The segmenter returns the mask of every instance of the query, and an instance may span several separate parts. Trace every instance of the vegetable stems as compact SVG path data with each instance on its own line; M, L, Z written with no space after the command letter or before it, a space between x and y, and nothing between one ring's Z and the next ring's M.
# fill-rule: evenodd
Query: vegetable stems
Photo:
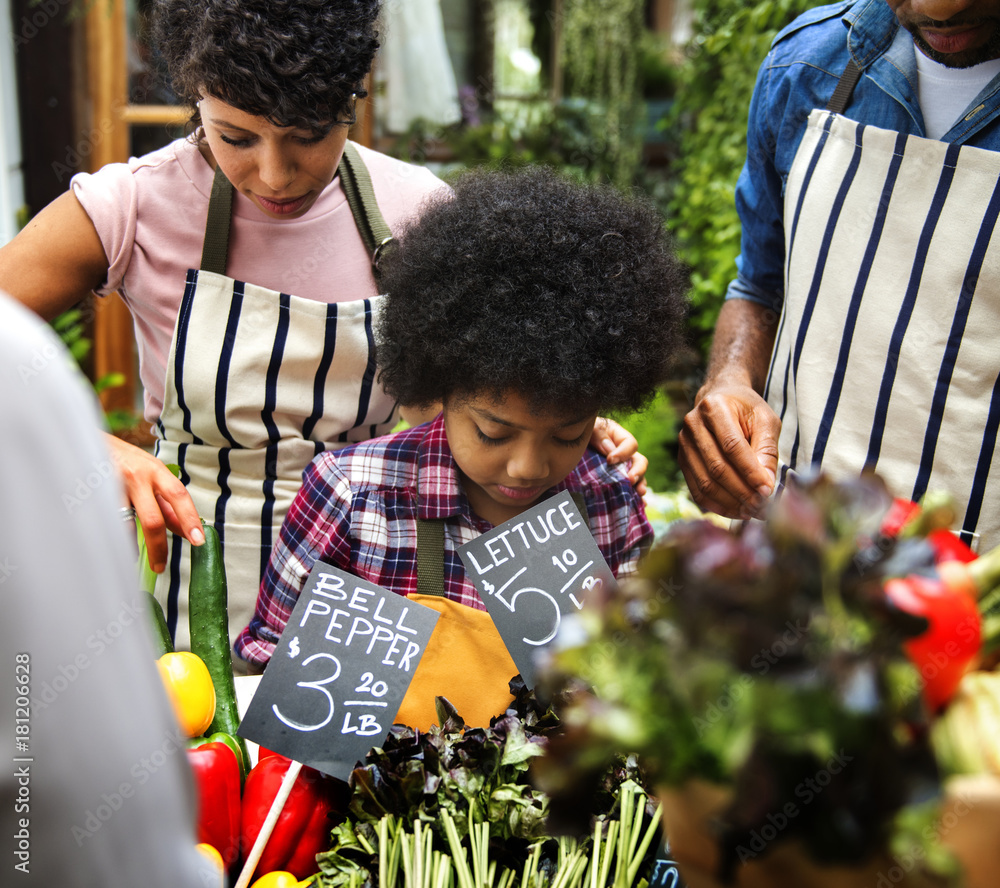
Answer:
M434 848L435 828L419 819L414 820L411 832L396 815L386 814L375 825L375 847L358 835L358 843L369 849L378 867L377 888L396 888L398 872L402 872L404 888L630 888L635 883L648 850L659 830L661 817L659 806L644 830L646 794L635 782L625 781L619 788L619 820L596 821L592 834L579 842L573 838L558 837L555 870L550 877L541 865L543 846L549 839L541 837L530 846L528 857L519 873L490 859L490 821L478 822L475 812L468 811L467 843L461 836L452 814L442 808L439 815L448 851Z
M653 840L659 833L659 826L662 816L662 808L657 806L651 822L647 828L637 852L633 856L628 871L626 884L630 886L634 883L643 860Z
M599 878L599 886L607 885L613 849L616 847L616 843L620 827L620 821L612 821L609 827L604 849L604 858L601 865L601 870Z
M454 822L446 810L441 810L441 818L444 825L449 848L456 868L459 888L474 888L475 885L466 854L463 849Z
M378 851L379 855L378 862L379 869L378 884L378 888L390 888L387 884L388 860L388 818L382 818L378 823L377 829L378 835Z
M598 874L601 854L601 836L603 825L601 819L595 822L592 846L589 888L598 888L598 882L597 878Z

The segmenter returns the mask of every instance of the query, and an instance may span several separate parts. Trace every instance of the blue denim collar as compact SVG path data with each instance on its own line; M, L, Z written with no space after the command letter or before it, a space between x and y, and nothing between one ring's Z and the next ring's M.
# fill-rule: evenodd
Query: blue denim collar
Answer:
M848 47L852 56L872 79L891 97L904 106L915 121L922 121L918 100L918 78L913 41L908 32L899 26L896 16L885 0L862 0L849 8L842 17L848 29ZM965 139L995 117L995 113L973 114L956 124L948 136L948 140ZM1000 75L997 75L973 101L970 110L989 102L1000 90Z
M848 46L852 56L863 69L868 68L872 61L885 53L899 35L900 29L896 16L885 0L865 0L850 7L843 16L843 20L849 29ZM908 38L904 31L903 36Z

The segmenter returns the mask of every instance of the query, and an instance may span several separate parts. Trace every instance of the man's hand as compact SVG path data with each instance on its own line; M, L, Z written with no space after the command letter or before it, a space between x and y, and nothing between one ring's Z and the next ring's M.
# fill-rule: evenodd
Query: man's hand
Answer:
M730 299L723 304L716 327L706 381L697 395L694 408L686 415L679 436L679 463L693 499L702 509L732 518L758 517L768 497L774 489L778 458L777 443L781 422L761 396L774 340L777 313L764 305L744 299Z
M778 456L777 441L781 422L763 399L750 386L719 387L704 395L685 417L679 437L680 444L679 463L693 498L702 509L732 518L758 517L774 487Z

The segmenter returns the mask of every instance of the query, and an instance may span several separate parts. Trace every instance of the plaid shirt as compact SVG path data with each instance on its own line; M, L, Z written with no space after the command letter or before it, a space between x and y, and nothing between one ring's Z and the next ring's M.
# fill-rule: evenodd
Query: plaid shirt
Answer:
M447 598L482 611L486 608L469 579L456 549L493 527L472 512L446 439L442 416L432 422L405 431L318 455L304 471L303 484L284 521L263 578L253 620L236 641L236 653L259 666L266 664L317 559L340 568L403 596L417 591L417 519L445 519L444 591ZM584 494L590 531L616 577L629 574L654 537L640 498L620 467L608 467L605 457L589 448L573 472L548 494L565 490Z

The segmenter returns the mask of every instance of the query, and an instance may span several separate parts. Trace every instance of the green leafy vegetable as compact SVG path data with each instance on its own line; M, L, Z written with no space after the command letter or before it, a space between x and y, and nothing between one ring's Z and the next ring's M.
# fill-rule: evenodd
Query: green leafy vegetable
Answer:
M579 838L549 836L548 796L531 783L531 766L543 757L551 737L562 729L553 709L541 704L518 677L510 685L515 698L508 711L485 728L469 728L445 699L438 698L439 725L424 733L395 725L383 747L373 749L348 780L353 792L347 820L333 831L331 851L319 856L318 888L357 884L377 888L456 885L460 888L505 888L519 886L571 888L638 885L651 864L659 829L659 810L639 783L643 779L634 758L616 760L603 776L601 788L588 802L587 834Z

